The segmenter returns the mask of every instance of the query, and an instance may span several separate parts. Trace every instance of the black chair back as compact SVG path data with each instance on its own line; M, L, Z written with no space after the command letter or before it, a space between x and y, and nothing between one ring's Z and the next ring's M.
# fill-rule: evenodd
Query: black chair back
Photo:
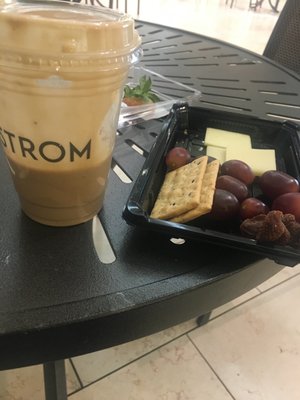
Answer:
M300 74L300 0L287 0L280 14L263 53L263 55Z

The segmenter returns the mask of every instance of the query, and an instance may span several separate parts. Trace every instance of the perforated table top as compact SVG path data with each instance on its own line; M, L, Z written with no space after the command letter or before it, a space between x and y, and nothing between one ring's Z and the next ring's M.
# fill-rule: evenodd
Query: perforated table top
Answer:
M40 225L27 218L21 211L3 154L0 157L0 197L1 201L0 234L0 368L4 369L70 357L108 347L152 333L191 318L205 313L256 286L280 269L254 255L239 251L194 243L188 241L182 246L171 243L170 238L131 227L122 218L122 211L133 184L155 139L160 131L163 120L151 120L142 124L122 129L118 134L104 207L98 219L75 227L59 229ZM227 109L263 117L299 119L299 77L254 54L215 40L177 30L140 22L137 26L143 38L144 57L142 63L146 67L202 91L201 104L222 110ZM97 243L104 247L97 252Z
M280 66L272 61L232 45L227 45L223 42L194 34L147 23L141 23L136 25L143 37L143 44L144 54L142 65L163 75L200 90L202 94L202 106L254 115L263 118L300 120L300 99L299 95L300 83L299 75Z

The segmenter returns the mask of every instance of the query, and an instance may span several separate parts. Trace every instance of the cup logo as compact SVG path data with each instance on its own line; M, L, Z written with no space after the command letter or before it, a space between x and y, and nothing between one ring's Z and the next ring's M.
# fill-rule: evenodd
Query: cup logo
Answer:
M0 138L4 148L8 151L19 155L24 158L28 158L32 160L37 160L42 159L51 163L57 163L66 159L70 162L74 162L78 158L90 159L91 153L91 138L83 148L79 148L71 142L65 147L61 144L55 141L45 141L38 145L35 144L31 139L21 136L19 136L0 127Z

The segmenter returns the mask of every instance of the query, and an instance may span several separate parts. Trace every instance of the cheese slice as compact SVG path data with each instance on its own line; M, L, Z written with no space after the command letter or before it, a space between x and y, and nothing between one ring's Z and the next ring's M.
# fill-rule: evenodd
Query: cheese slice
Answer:
M212 146L228 148L229 147L236 147L251 148L251 139L249 135L218 129L208 127L206 130L205 139L204 141L206 146Z
M226 161L226 148L223 147L213 146L210 145L206 147L206 155L214 158L220 161L220 163L222 163Z
M265 171L270 170L276 170L276 166L275 149L252 149L242 148L228 147L226 150L226 161L231 160L240 160L245 162L251 167L253 171L256 176L261 176Z

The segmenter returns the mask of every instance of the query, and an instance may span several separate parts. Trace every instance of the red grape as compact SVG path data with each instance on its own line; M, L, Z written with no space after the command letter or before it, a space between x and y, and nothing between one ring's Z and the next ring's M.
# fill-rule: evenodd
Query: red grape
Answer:
M211 216L215 219L221 221L228 220L234 218L238 214L239 208L239 203L236 197L231 193L225 190L220 189L216 189L215 192L211 212Z
M243 182L247 185L250 185L253 181L255 177L255 176L252 170L249 165L242 161L238 160L229 160L225 162L224 162L221 167L221 173L224 175L229 175L238 179Z
M240 210L240 216L242 220L249 219L247 218L252 218L260 214L267 214L269 210L267 206L263 202L256 198L251 197L246 199L241 203Z
M219 176L216 182L216 188L226 190L234 194L239 201L242 201L248 197L248 189L246 185L241 181L231 176L227 175L223 175Z
M273 210L277 210L281 211L285 214L292 214L294 215L297 222L300 222L300 192L295 192L297 193L287 193L283 194L275 199L273 202L272 207Z
M283 172L279 171L266 171L259 179L259 185L262 191L266 196L272 200L281 195L285 193L294 192L299 192L299 182L293 177Z
M167 153L165 161L167 166L172 170L176 169L190 162L191 160L191 156L188 150L182 147L174 147Z

